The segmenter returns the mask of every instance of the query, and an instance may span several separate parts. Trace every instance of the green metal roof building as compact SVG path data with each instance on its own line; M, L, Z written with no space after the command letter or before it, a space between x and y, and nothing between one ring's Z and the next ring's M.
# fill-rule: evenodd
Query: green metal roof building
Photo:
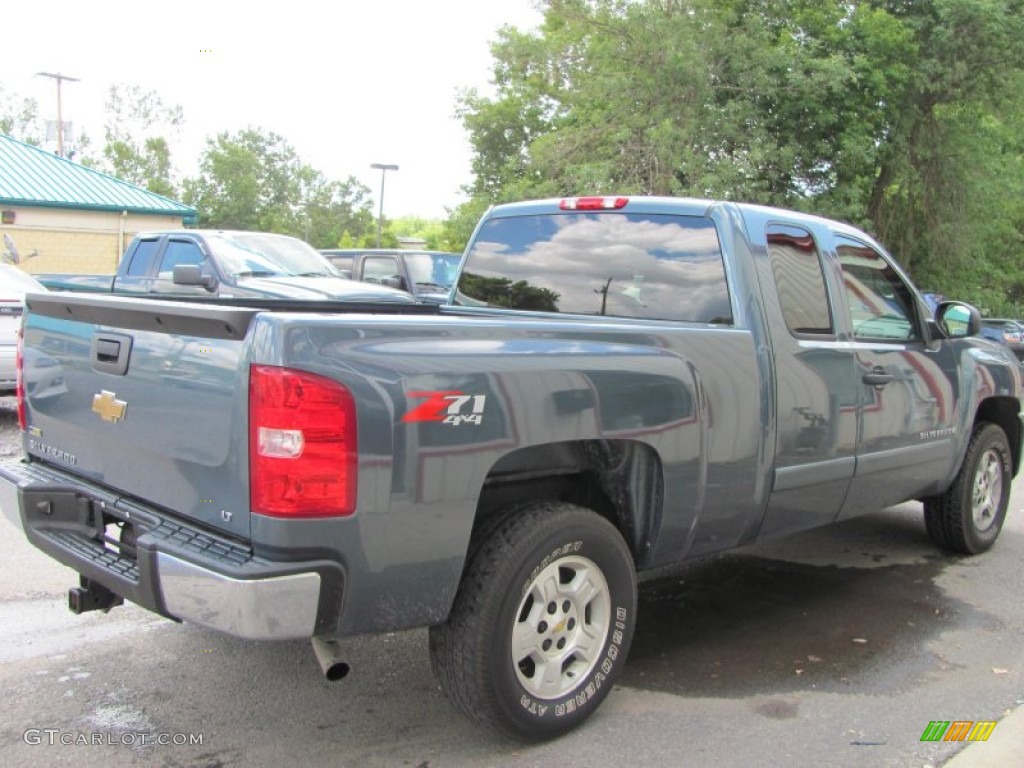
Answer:
M19 262L28 272L113 272L130 237L140 230L175 228L194 224L196 215L194 208L73 162L0 133L0 231L7 236L3 241L16 243L13 254L5 247L7 260Z

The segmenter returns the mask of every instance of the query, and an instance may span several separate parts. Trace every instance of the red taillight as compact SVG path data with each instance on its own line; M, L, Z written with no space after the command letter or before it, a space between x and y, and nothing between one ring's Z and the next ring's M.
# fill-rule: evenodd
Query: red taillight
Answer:
M19 429L23 432L27 430L27 421L26 398L24 379L23 362L24 358L23 353L23 339L24 333L23 329L19 329L17 334L16 353L16 386L17 414Z
M592 210L615 210L623 208L628 204L628 197L609 197L589 196L591 197L568 198L560 200L560 208L563 210L579 210L583 211Z
M357 478L357 440L355 405L350 392L336 381L308 372L272 366L253 365L250 370L249 399L250 506L254 513L277 517L317 517L350 515L355 511Z

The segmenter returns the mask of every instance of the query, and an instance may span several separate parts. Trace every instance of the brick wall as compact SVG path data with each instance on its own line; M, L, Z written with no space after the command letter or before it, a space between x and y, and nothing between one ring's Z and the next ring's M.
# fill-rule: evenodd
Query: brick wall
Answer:
M22 260L21 266L30 273L113 274L116 270L123 250L137 231L177 228L182 227L181 218L167 216L125 215L113 212L68 211L60 209L30 208L15 208L15 223L0 225L0 233L9 235L14 241Z

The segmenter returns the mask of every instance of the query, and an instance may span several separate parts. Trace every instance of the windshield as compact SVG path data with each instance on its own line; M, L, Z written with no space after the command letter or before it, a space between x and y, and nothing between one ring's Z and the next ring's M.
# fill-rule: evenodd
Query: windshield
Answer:
M307 243L292 237L261 233L212 233L207 238L227 272L237 277L306 276L322 276L341 277L340 273L320 254Z
M418 285L437 286L448 290L452 285L457 275L458 265L462 258L461 254L449 253L410 253L405 255L408 271L412 281Z

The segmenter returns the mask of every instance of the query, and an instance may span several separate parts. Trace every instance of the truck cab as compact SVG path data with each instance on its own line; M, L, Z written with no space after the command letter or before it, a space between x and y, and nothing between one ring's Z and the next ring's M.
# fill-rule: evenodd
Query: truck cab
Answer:
M330 262L344 274L353 279L387 286L407 291L421 301L438 304L447 303L463 254L439 251L400 249L325 249L320 251Z
M39 275L40 282L51 290L142 296L191 297L198 299L226 298L253 299L263 298L290 299L413 302L408 293L380 284L375 286L347 279L307 243L297 238L274 233L224 230L196 230L184 229L138 233L127 247L115 275Z

